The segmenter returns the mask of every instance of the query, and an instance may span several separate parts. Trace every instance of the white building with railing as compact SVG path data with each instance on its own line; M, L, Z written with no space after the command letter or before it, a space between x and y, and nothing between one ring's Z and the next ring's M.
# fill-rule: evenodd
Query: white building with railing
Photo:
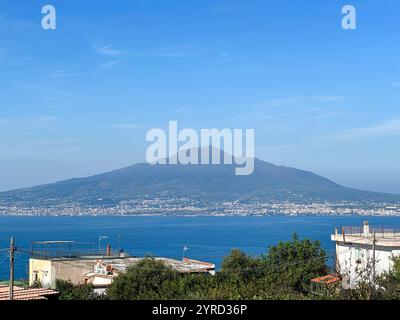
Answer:
M336 269L343 277L343 286L349 288L353 288L361 281L372 281L381 274L390 270L393 265L393 257L400 255L400 230L385 228L371 228L366 220L362 227L342 227L340 234L336 227L335 234L331 235L331 240L336 242Z

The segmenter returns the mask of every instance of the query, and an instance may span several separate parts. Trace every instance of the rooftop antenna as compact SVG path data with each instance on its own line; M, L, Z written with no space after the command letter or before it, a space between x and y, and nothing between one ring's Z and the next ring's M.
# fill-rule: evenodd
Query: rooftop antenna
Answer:
M117 242L118 250L119 252L121 250L120 245L121 234L119 232L118 234L118 238Z
M185 245L183 248L183 253L182 258L183 256L182 260L186 259L185 258L185 252L190 249L190 248Z
M99 253L101 253L101 240L106 239L108 239L108 236L100 235L99 238Z

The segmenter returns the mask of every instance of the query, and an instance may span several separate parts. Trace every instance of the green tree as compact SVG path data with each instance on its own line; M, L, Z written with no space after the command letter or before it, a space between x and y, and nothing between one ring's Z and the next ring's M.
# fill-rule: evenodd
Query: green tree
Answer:
M377 280L376 296L381 299L400 300L400 256L392 257L393 262L393 266L391 270L379 276Z
M310 280L315 277L321 276L327 273L328 269L326 265L327 256L319 241L300 240L295 233L291 241L284 242L280 241L276 246L271 246L268 252L263 258L263 264L265 269L265 273L272 283L279 284L280 288L289 293L297 292L305 294L309 293L310 284Z
M181 296L182 288L182 282L178 280L180 276L178 272L173 270L161 261L157 261L152 258L145 258L136 264L129 267L126 272L118 276L107 290L107 295L110 299L123 300L151 300L176 299Z
M400 256L395 256L397 257L393 257L393 264L392 273L394 280L395 281L400 284Z
M209 291L211 299L288 299L288 292L284 291L279 282L272 282L266 271L264 260L259 257L252 257L235 248L223 261L221 271L214 277L215 283L214 289Z
M58 279L56 281L56 291L60 291L60 300L93 300L98 299L101 297L94 293L94 289L92 285L80 285L74 286L71 281L67 281Z
M255 278L259 272L260 262L259 264L259 259L250 257L238 249L233 249L229 255L225 257L221 265L221 272L223 275L243 281L247 281Z

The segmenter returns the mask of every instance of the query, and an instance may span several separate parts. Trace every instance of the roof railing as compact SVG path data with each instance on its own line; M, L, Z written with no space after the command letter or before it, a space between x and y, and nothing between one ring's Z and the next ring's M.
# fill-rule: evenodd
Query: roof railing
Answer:
M375 234L376 237L383 238L391 239L396 238L400 238L400 228L396 227L391 227L385 226L377 227L367 226L368 227L362 226L344 226L338 229L340 233L348 236L371 237Z

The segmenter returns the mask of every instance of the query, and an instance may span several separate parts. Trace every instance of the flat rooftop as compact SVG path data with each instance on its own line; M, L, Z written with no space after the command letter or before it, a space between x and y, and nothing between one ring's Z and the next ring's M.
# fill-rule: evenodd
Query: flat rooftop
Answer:
M120 272L124 273L129 266L134 265L138 263L145 258L141 257L127 256L124 257L108 256L81 256L79 257L70 257L72 258L64 257L49 258L47 257L43 258L39 257L31 257L31 259L40 260L47 260L56 262L59 261L75 261L90 263L95 263L99 261L105 264L109 265L116 270ZM155 260L164 262L168 266L177 271L181 273L209 273L215 270L215 264L191 259L187 258L180 260L164 257L151 257Z
M378 246L396 247L400 247L400 229L385 227L383 226L379 227L375 227L369 226L368 222L364 222L364 226L347 226L335 229L335 233L331 235L331 240L333 241L351 243L365 244L372 245L375 237L375 244Z
M170 258L160 257L154 257L154 260L164 262L168 266L177 271L181 273L207 273L211 271L215 270L215 264L190 259L186 258L182 260L178 260ZM123 257L125 258L109 259L108 258L98 260L110 265L118 271L125 272L127 267L134 265L144 259L139 257Z

